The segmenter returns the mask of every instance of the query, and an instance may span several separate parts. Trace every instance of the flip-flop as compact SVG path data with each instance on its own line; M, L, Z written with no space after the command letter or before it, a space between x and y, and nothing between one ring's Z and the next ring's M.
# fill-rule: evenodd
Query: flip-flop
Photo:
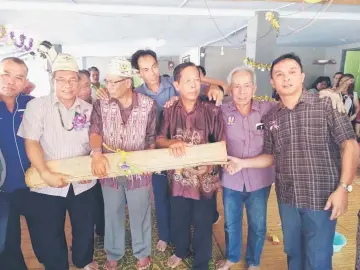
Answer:
M138 270L144 270L149 268L152 262L151 258L150 257L146 257L146 260L143 260L147 263L145 264L141 264L140 261L137 262L136 267ZM110 270L112 270L111 268Z
M119 263L115 262L106 261L103 267L103 270L116 270L116 269L118 265L118 264Z

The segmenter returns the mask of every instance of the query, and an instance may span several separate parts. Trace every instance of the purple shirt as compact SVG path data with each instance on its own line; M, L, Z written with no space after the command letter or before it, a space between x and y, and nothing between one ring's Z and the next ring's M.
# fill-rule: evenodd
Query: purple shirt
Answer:
M248 116L242 116L235 106L233 102L222 105L222 109L224 120L228 155L240 158L250 158L255 157L263 153L264 135L264 129L257 129L257 124L261 125L263 116L265 116L272 108L278 104L277 102L260 101L252 100L252 109ZM223 169L221 180L222 178L222 185L226 188L238 191L244 191L244 185L247 192L255 191L271 185L275 180L275 173L273 165L272 167L261 169L244 169L234 175L230 175Z

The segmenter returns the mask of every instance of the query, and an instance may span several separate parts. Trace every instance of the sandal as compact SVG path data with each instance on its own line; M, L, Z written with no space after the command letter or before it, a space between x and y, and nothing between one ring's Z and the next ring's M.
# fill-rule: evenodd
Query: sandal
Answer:
M144 270L149 268L152 262L151 258L149 256L144 258L139 259L136 265L136 268L139 270Z
M103 268L105 270L116 270L117 266L118 266L118 262L116 261L109 261L107 260L104 265Z
M233 264L233 263L230 262L226 260L223 260L219 261L216 265L216 269L219 270L230 270Z

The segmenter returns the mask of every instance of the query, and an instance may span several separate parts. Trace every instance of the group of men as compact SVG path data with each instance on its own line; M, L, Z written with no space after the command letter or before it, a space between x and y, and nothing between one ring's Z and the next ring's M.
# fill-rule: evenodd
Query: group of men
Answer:
M105 230L104 249L108 257L103 269L115 270L125 251L125 235L126 203L130 222L133 254L137 259L136 269L147 269L151 264L151 211L150 192L154 194L159 240L157 248L161 253L171 242L175 247L175 254L168 258L168 266L175 269L190 252L190 226L195 227L192 239L193 269L208 269L212 251L212 226L216 218L216 192L222 185L224 205L226 244L226 259L217 263L217 269L226 270L240 260L242 243L242 218L244 204L247 210L249 228L246 255L246 263L249 269L258 269L266 232L267 204L271 186L275 182L284 237L284 244L290 270L311 269L331 270L332 244L335 231L336 219L347 210L347 198L357 168L358 150L354 132L347 116L337 111L331 102L341 109L342 104L337 95L326 91L319 96L310 94L303 90L304 74L300 59L292 54L283 55L272 62L270 82L280 96L280 103L253 100L257 83L254 72L244 66L230 71L228 82L232 101L219 106L225 94L219 87L211 85L207 91L202 91L202 84L211 84L211 80L203 76L193 63L183 63L175 67L173 77L161 77L155 51L141 50L134 53L130 62L123 58L113 58L106 72L105 87L99 98L91 104L79 98L82 73L71 55L59 54L52 66L52 82L56 93L34 99L21 93L27 82L27 66L19 58L7 58L0 62L0 119L3 129L0 136L0 147L6 163L6 177L0 193L0 240L6 239L0 258L0 266L10 270L27 269L21 252L20 215L25 215L34 251L39 261L47 269L69 269L67 246L64 231L64 221L68 210L72 227L72 261L76 267L91 270L99 269L97 263L93 261L95 212L93 203L97 181L86 180L71 184L65 183L69 176L53 172L46 166L46 161L88 155L92 158L92 173L99 178L104 202ZM222 168L212 165L165 172L112 178L107 176L109 162L104 154L117 149L132 151L159 148L169 148L172 155L181 159L191 145L211 143L226 140L230 162ZM32 163L48 186L43 188L27 190L23 175ZM132 79L138 72L145 83L134 90ZM207 98L200 98L206 92Z

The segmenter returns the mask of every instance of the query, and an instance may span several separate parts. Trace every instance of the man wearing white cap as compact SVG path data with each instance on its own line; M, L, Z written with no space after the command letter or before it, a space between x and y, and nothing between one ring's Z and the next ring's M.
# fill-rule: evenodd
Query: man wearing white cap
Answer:
M79 90L79 77L78 68L75 58L66 54L59 54L52 65L52 82L56 93L35 99L28 103L18 135L24 138L27 155L32 164L39 172L43 180L47 183L48 187L32 189L31 200L33 210L27 219L33 247L38 260L44 265L45 269L58 270L69 269L67 245L64 230L64 225L67 209L70 216L72 231L72 261L76 267L88 270L97 270L99 266L93 261L94 241L93 187L96 181L82 181L78 183L68 184L64 183L68 176L50 171L46 164L46 161L89 155L90 151L88 134L90 116L92 109L91 105L77 97Z
M155 148L156 104L152 99L142 94L132 91L132 77L136 74L128 60L121 58L114 58L110 64L106 76L106 85L111 99L100 99L95 102L91 117L90 138L90 145L92 149L92 173L101 179L105 211L105 233L104 248L107 254L107 260L104 266L104 270L113 270L117 269L118 262L123 256L125 252L125 205L127 201L131 229L133 254L138 260L136 269L147 269L151 263L151 214L150 191L151 175L134 175L126 177L107 178L107 169L110 164L102 152L110 152L119 149L126 151L134 151ZM137 170L129 165L131 169Z

